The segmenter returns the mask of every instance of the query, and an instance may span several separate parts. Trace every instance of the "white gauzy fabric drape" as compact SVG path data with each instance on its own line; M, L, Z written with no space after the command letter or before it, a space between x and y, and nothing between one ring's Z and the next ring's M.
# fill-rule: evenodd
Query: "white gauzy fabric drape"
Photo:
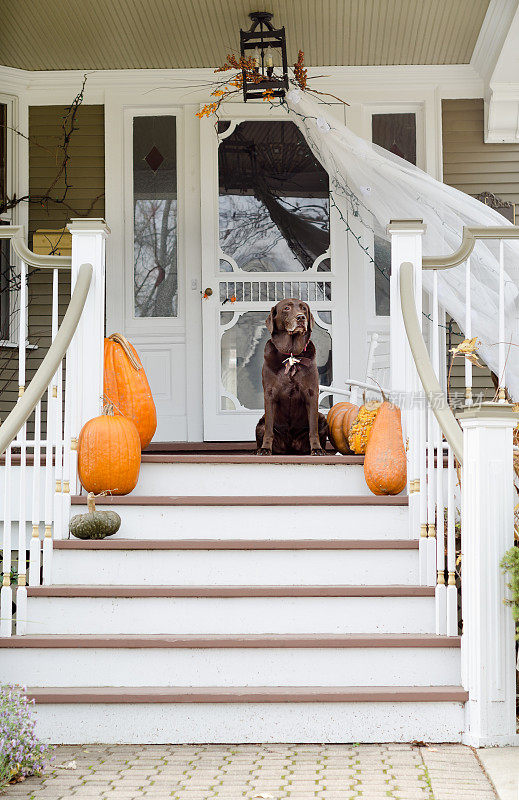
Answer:
M403 159L356 135L330 113L328 104L320 102L299 89L292 89L286 95L286 107L290 118L300 128L314 155L328 172L333 198L345 220L355 223L355 231L361 233L361 243L373 256L373 233L386 237L385 229L391 219L422 219L427 227L423 243L425 255L445 255L459 249L464 226L493 226L510 224L496 211L464 193L437 180ZM478 242L471 257L472 332L482 343L477 349L494 372L498 373L498 303L499 281L498 241ZM510 240L505 245L505 285L507 354L506 384L514 399L519 399L519 241ZM438 272L438 295L441 304L463 330L465 318L465 266L461 266ZM432 272L424 271L424 288L432 289Z

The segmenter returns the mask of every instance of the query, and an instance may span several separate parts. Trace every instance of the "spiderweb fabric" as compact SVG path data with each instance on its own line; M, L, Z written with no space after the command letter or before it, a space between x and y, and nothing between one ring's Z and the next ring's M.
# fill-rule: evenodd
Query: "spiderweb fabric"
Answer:
M291 120L298 125L315 156L328 172L331 191L341 217L348 226L355 220L355 232L362 232L356 241L366 254L366 260L373 259L373 235L387 238L386 227L391 219L422 219L427 227L423 240L423 255L436 256L447 255L458 249L461 243L464 226L502 226L511 224L498 212L466 194L437 180L405 160L359 137L332 115L327 104L319 102L299 89L293 89L286 94L285 107ZM491 369L498 375L499 249L498 241L478 242L471 256L472 333L481 341L478 351ZM509 240L504 244L505 284L505 299L506 385L513 398L519 400L519 241ZM440 303L463 330L465 326L465 265L438 271L438 294ZM431 292L433 277L430 270L423 273L424 288Z

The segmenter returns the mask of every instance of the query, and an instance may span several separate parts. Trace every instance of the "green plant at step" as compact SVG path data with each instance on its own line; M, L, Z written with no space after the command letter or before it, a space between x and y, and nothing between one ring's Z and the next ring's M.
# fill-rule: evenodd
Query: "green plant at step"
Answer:
M509 575L510 580L507 585L511 593L511 598L504 601L511 606L513 617L516 623L516 629L519 624L519 547L513 545L505 554L500 564L503 571ZM519 639L519 634L515 637Z
M0 688L0 790L4 789L9 783L20 781L31 775L43 773L49 760L50 748L47 744L40 742L35 735L35 721L31 714L31 706L34 701L30 701L21 687L3 684Z

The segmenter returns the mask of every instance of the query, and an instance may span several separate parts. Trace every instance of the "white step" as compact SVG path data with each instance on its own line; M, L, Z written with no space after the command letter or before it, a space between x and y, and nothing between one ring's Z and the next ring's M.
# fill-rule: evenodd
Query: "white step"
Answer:
M370 495L364 477L362 458L338 456L312 457L274 457L266 459L255 456L154 456L144 455L139 478L134 494L149 495L229 495L233 494L242 495L254 494L269 496L274 492L281 495L328 494Z
M418 542L413 540L390 541L340 540L274 540L258 542L247 540L232 540L216 542L212 540L125 540L109 539L101 541L87 541L73 540L56 542L53 560L53 582L59 584L100 585L263 585L266 581L278 585L333 584L353 583L369 585L412 585L418 583Z
M244 538L248 539L347 538L360 539L409 538L407 497L318 496L274 497L267 498L238 496L216 497L199 496L195 497L169 496L156 497L131 495L119 498L102 498L97 503L97 509L113 508L121 516L122 524L116 538L151 539L207 539ZM71 515L86 512L86 497L72 497Z
M365 632L394 633L432 633L435 629L434 588L424 587L196 587L144 586L122 587L29 587L27 634L69 634L196 633L256 634L261 633L339 633Z
M240 702L227 702L221 692L209 691L206 697L218 697L218 702L188 702L189 695L183 692L178 702L169 702L160 691L128 694L142 702L92 702L88 690L82 698L85 702L77 703L78 692L74 690L61 694L59 703L52 702L56 693L45 692L48 702L41 702L42 692L37 693L35 711L38 736L56 743L170 743L301 742L408 742L414 740L432 742L459 742L464 724L463 692L456 687L444 696L453 696L455 700L436 700L434 689L428 689L429 701L407 699L422 696L427 690L413 690L405 696L400 690L379 692L374 695L385 699L372 701L365 689L363 701L359 692L329 692L335 698L352 696L351 701L328 700L324 689L306 693L296 690L295 699L276 701L273 692L240 692ZM109 691L97 696L113 700ZM263 693L269 698L265 703L260 700ZM308 695L312 698L310 702L299 699ZM146 697L151 697L153 702L143 702ZM247 702L242 698L251 698L255 702Z
M12 645L1 649L2 681L9 683L18 683L22 664L24 683L33 686L53 686L58 679L62 687L149 686L339 686L428 686L457 685L461 684L459 639L433 636L353 635L347 636L274 636L266 637L186 636L182 637L114 636L25 637L22 650Z

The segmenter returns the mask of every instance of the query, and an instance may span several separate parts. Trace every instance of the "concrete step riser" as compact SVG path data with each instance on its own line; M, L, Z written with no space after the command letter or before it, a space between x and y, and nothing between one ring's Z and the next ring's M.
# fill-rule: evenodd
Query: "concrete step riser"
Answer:
M320 539L338 538L353 539L408 538L408 508L404 506L183 506L137 506L115 505L111 507L121 516L122 524L116 538L149 539L167 539L202 538L225 539L231 538L252 539L295 539L299 538ZM71 511L72 515L86 512L85 506L73 505ZM109 508L98 502L97 509Z
M55 584L106 585L258 585L268 584L283 585L327 584L396 585L412 585L418 583L418 550L221 550L106 550L58 550L54 552L53 569L53 580Z
M358 703L297 703L138 704L54 704L35 706L39 737L58 743L93 743L101 741L107 743L243 743L386 742L407 742L416 740L431 742L459 742L464 724L463 704L454 702Z
M258 463L247 464L209 463L142 463L138 484L133 493L139 495L232 495L248 495L252 494L268 496L273 494L290 495L314 495L318 494L341 495L370 495L365 480L362 465L306 464L280 464Z
M68 597L60 598L30 597L28 603L28 634L76 634L195 633L336 633L378 632L383 633L433 633L435 629L435 613L434 598L430 597L249 597L227 598L100 598Z
M110 686L324 686L435 686L460 684L460 648L378 648L228 648L176 649L79 648L65 649L31 648L23 653L23 674L26 685L43 687L55 685L57 678L56 669L59 664L59 682L62 687L87 686L103 687ZM20 652L13 649L2 651L2 681L9 683L18 683L20 674Z

